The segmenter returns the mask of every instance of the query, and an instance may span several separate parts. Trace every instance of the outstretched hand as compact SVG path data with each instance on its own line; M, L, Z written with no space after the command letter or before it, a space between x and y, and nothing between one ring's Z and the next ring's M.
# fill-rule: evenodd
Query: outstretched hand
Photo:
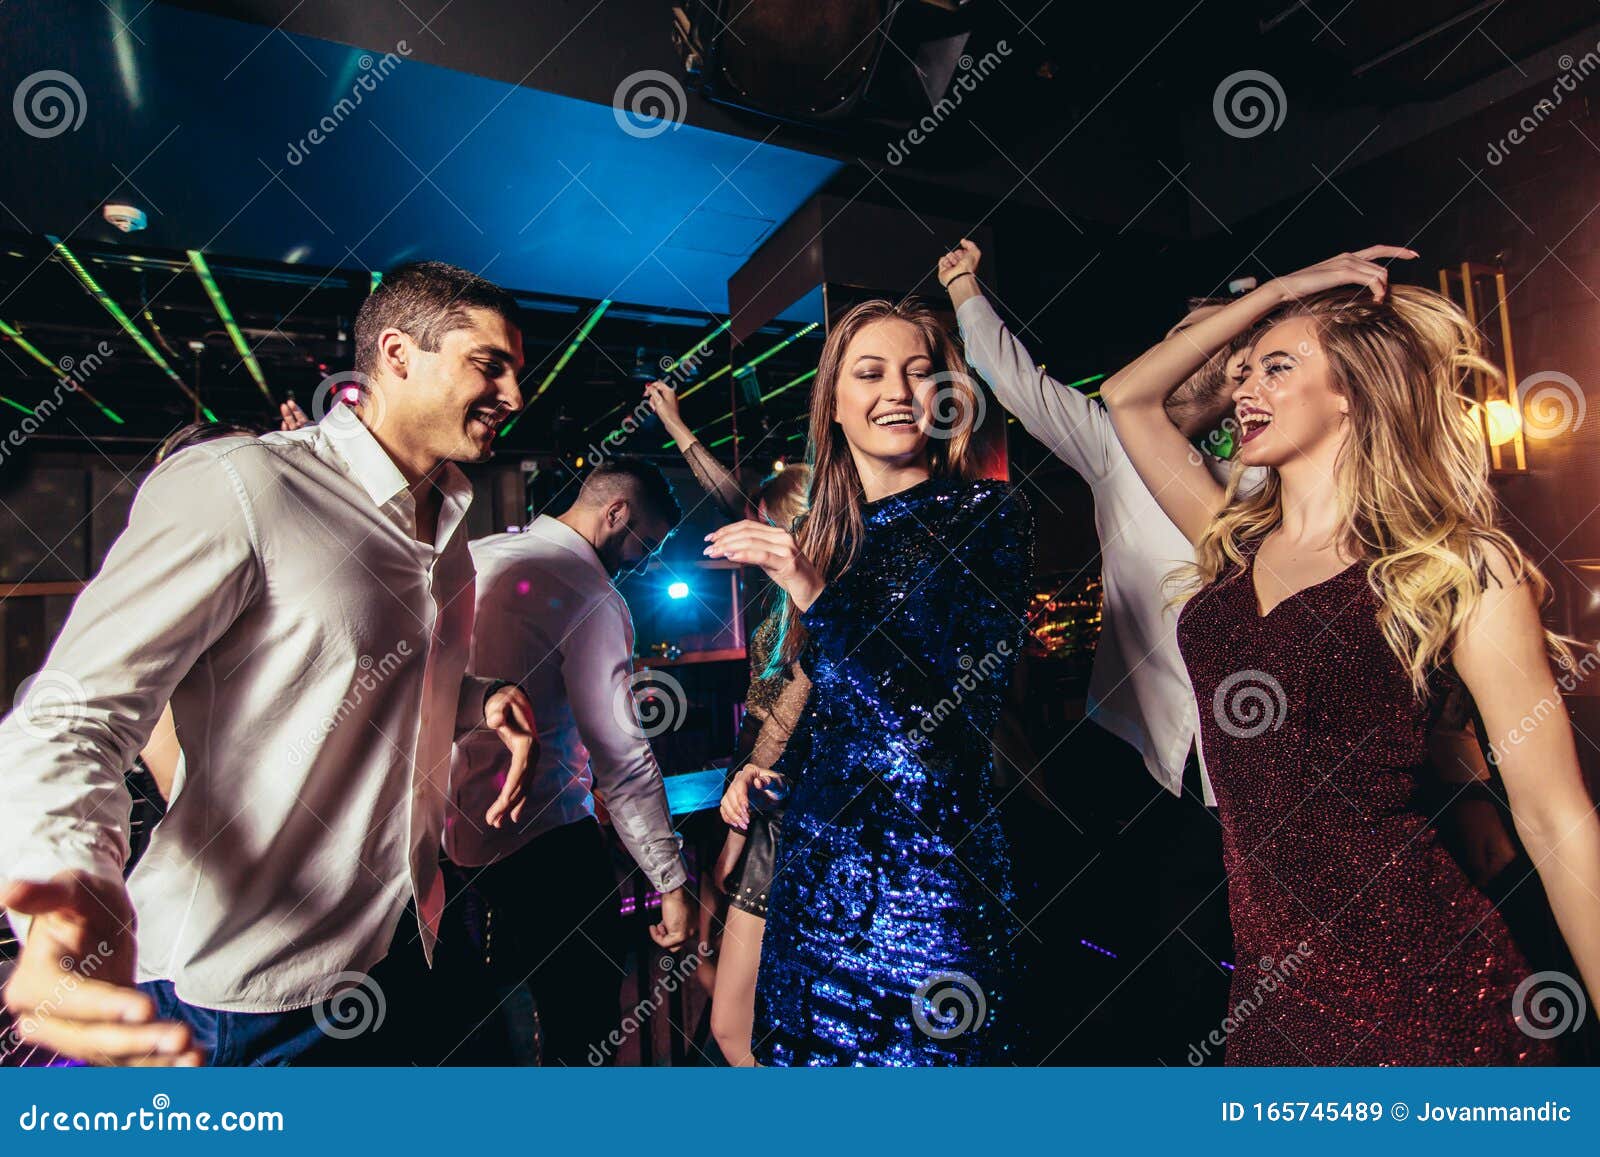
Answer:
M154 1002L134 986L136 952L133 910L123 883L80 871L64 871L47 881L13 881L0 885L0 906L32 919L18 959L3 994L20 1038L66 1057L103 1065L142 1066L199 1066L204 1060L184 1023L156 1020Z
M723 527L705 536L709 544L702 552L710 558L724 558L740 564L760 567L791 599L801 611L806 610L822 592L825 582L810 560L800 549L792 532L766 523L747 519Z

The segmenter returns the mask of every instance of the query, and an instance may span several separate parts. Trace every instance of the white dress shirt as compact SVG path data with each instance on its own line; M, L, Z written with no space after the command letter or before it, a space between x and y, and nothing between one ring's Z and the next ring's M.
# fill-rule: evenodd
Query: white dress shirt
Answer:
M451 860L465 867L486 866L516 851L543 833L594 815L593 789L599 789L609 819L628 851L656 888L665 892L684 883L687 876L661 773L635 709L633 685L634 639L631 614L591 544L560 520L543 515L523 532L495 535L470 543L477 574L477 619L471 667L477 675L517 682L530 696L541 742L522 821L498 830L485 828L482 817L502 786L510 758L492 734L466 738L456 749L445 845ZM559 885L559 881L530 881L530 886Z
M981 294L964 301L956 313L968 361L988 383L1003 406L1035 437L1090 484L1101 553L1103 600L1101 631L1091 674L1088 709L1091 719L1139 750L1150 773L1172 793L1181 795L1183 771L1190 749L1197 746L1198 709L1176 639L1177 607L1170 607L1166 579L1178 565L1195 562L1193 548L1149 492L1118 439L1104 406L1043 373ZM1200 771L1205 803L1215 802L1201 752ZM1229 465L1206 456L1215 476L1225 482Z
M351 411L341 405L317 425L256 438L230 437L184 449L151 472L134 500L127 528L81 595L24 703L0 724L0 876L39 879L77 868L119 880L128 852L129 799L122 778L170 700L184 754L184 775L128 885L138 918L139 980L171 979L180 998L199 1006L232 1011L275 1011L305 1006L327 996L331 979L347 970L367 970L385 955L408 898L415 897L425 952L430 954L444 898L438 867L452 739L458 730L481 723L486 681L464 680L472 627L472 566L463 523L472 488L457 468L445 466L435 547L417 541L414 504L402 473Z

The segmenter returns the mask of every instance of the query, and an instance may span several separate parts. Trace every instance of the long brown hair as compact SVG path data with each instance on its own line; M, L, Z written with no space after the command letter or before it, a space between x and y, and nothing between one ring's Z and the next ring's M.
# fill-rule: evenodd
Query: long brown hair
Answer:
M1483 356L1478 331L1453 303L1434 291L1399 284L1380 302L1344 289L1307 298L1271 320L1309 317L1332 372L1334 388L1349 401L1349 431L1334 467L1345 554L1366 564L1367 581L1379 599L1378 625L1419 697L1426 693L1431 672L1446 660L1455 635L1489 583L1488 557L1496 552L1507 560L1514 582L1527 582L1542 603L1550 587L1537 568L1498 526L1483 444L1464 386L1473 374L1500 375ZM1186 569L1191 593L1243 563L1247 552L1282 522L1281 487L1275 470L1248 496L1237 495L1238 469L1229 483L1227 504L1196 544L1197 565ZM1554 659L1569 661L1568 641L1546 631L1547 645Z
M832 326L823 349L811 394L807 459L812 470L809 511L795 532L798 546L826 580L832 582L848 570L856 557L864 531L862 504L864 489L843 429L835 419L835 399L848 345L867 325L895 319L914 326L923 338L939 384L932 409L933 429L926 444L930 476L963 480L980 478L980 462L974 450L973 433L984 407L959 346L931 308L915 298L896 303L877 298L855 305ZM781 635L773 654L772 669L781 670L797 658L806 638L799 614L786 596L780 605Z

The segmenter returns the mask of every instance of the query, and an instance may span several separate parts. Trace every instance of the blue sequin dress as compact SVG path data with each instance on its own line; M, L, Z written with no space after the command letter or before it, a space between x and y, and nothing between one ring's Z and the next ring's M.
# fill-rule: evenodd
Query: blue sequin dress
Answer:
M1022 1040L1010 993L1018 933L1009 851L996 808L990 738L1023 636L1032 576L1033 520L1025 499L1003 482L932 479L863 507L865 533L855 563L829 585L802 617L809 637L803 661L814 683L795 741L777 766L793 783L771 896L757 988L755 1054L766 1065L916 1065L1009 1063Z

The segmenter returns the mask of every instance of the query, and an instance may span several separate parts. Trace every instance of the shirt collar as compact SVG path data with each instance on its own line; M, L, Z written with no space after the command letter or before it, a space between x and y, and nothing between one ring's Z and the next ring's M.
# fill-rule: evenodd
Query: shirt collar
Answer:
M592 544L579 533L557 518L547 515L540 515L528 528L526 533L536 535L549 543L581 558L589 565L609 584L612 580Z
M350 406L338 403L317 424L327 444L344 463L349 474L357 481L380 508L397 501L409 507L409 485L404 475ZM435 476L435 482L444 497L437 535L438 544L446 543L462 521L472 498L471 483L454 463L446 462Z

